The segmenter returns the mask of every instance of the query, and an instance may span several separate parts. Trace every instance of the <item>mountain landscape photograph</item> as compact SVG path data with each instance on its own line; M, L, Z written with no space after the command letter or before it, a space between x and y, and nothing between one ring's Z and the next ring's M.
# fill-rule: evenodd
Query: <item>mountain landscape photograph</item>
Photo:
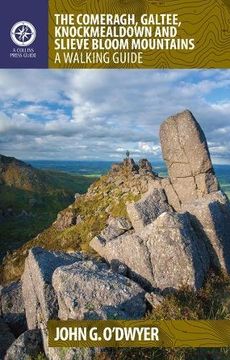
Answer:
M141 320L230 320L230 87L230 70L81 70L77 71L33 70L0 70L0 314L0 360L72 360L77 359L120 360L124 359L201 360L230 359L230 349L200 348L68 348L48 347L48 320Z

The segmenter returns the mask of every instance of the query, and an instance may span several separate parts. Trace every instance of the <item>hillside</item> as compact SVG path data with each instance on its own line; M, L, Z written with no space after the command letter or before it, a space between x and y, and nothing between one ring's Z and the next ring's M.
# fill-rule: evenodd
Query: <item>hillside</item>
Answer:
M0 259L4 256L6 252L19 247L51 224L54 220L58 212L66 207L73 201L75 193L82 193L86 192L89 185L96 179L78 175L72 175L55 171L43 170L36 169L17 159L0 155L0 222L1 226L0 239Z
M90 186L86 194L77 198L74 202L68 202L67 207L58 214L58 220L55 224L56 213L65 207L58 209L59 201L50 211L44 212L44 216L41 221L41 233L31 230L27 232L27 240L33 239L26 243L19 249L8 254L3 263L2 272L2 280L5 282L17 279L23 271L24 261L29 249L35 246L41 246L49 250L59 250L71 252L81 250L91 253L93 252L89 245L92 238L100 233L105 226L107 221L110 216L117 217L127 217L126 205L130 202L139 200L141 196L147 191L150 185L157 186L158 181L162 179L153 171L150 163L146 160L140 160L139 165L135 164L132 159L126 159L120 164L114 164L109 172L98 179ZM85 184L85 179L81 177L77 177L77 185L82 181L80 188L88 186L89 182L96 179L88 178ZM18 232L17 226L11 222L6 230L12 232L11 227ZM53 203L47 200L46 204L49 208ZM60 182L61 178L57 176L56 180ZM53 216L46 217L48 212ZM65 180L66 182L66 174L62 174ZM44 226L44 221L47 221L47 226ZM77 217L82 221L76 221ZM21 234L25 234L25 229ZM68 188L70 187L70 183L68 183ZM224 191L227 188L223 187ZM223 180L221 177L221 184ZM50 227L51 221L53 223ZM72 203L69 207L69 203Z
M136 201L148 190L150 183L154 182L157 177L152 171L150 163L144 160L139 162L139 167L134 163L132 159L126 159L121 165L113 165L111 170L92 184L86 194L77 198L74 203L60 213L58 217L58 221L45 230L32 240L24 245L19 249L10 254L4 259L2 273L3 281L9 281L19 277L23 270L24 260L29 249L34 246L41 246L47 249L51 249L68 251L83 250L91 253L89 243L93 236L98 235L105 226L106 222L110 215L115 217L126 216L126 203ZM72 224L72 220L77 214L82 220L76 224Z

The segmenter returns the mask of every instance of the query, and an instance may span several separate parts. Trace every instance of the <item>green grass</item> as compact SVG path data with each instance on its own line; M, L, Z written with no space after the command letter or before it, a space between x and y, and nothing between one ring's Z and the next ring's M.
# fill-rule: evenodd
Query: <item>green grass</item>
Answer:
M56 218L58 212L65 208L74 201L74 194L78 192L82 194L86 192L89 186L96 179L93 177L89 178L79 175L74 175L50 171L46 171L45 173L48 186L48 190L36 192L17 188L4 185L0 185L0 209L4 210L9 209L13 210L14 216L5 217L1 223L0 240L0 261L6 252L18 248L48 227L49 227ZM27 217L20 217L21 211L25 211L30 215Z
M24 264L24 260L27 255L29 249L35 246L40 246L49 250L76 251L82 250L88 253L93 253L93 251L90 247L89 244L93 237L99 234L105 228L107 219L110 215L115 217L120 216L127 216L125 203L138 200L140 196L129 193L123 194L121 190L117 188L114 183L107 183L106 177L102 177L93 183L92 187L93 195L80 197L72 206L73 210L79 215L80 215L83 221L77 225L74 225L61 231L59 231L53 226L48 227L32 240L27 242L16 251L4 260L1 273L1 281L6 282L11 281L20 277L23 271Z
M224 319L229 320L230 316L230 278L220 274L218 275L210 273L204 286L201 290L195 292L188 288L181 289L174 294L168 295L165 299L162 304L158 306L155 310L149 311L145 318L153 320L177 320L182 319L187 320L208 319L219 320ZM220 349L216 349L168 348L147 349L143 348L130 348L128 349L118 349L114 350L114 359L119 360L141 359L152 360L224 360L230 359L230 348Z

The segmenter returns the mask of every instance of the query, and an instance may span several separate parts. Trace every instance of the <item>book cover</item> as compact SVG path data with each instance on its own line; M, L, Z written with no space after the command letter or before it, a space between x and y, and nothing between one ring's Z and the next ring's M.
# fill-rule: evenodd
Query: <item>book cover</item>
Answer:
M203 360L230 359L230 202L230 35L230 0L40 0L7 0L0 14L0 312L0 360L128 360L132 359Z

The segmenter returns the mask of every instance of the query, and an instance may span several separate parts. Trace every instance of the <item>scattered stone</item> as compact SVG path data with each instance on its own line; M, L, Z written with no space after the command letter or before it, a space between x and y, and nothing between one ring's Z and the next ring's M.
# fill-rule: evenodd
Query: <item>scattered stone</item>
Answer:
M218 192L214 192L201 199L196 200L183 206L183 210L189 212L193 223L199 235L206 243L209 251L212 264L215 268L220 269L226 273L230 274L230 204L228 199L224 193L218 190Z
M126 218L122 217L119 217L115 218L110 216L107 222L110 227L111 225L111 227L127 231L131 229L132 229L132 225L130 221Z
M73 254L68 254L60 252L50 252L40 248L34 248L30 250L25 262L25 269L22 278L22 290L25 307L28 329L40 328L41 317L46 322L50 319L56 319L58 314L58 309L57 298L52 285L52 276L55 269L60 266L68 265L85 258L81 253Z
M108 221L107 222L108 226L103 230L99 236L100 238L100 242L102 243L106 243L106 242L116 238L132 228L132 225L128 219L122 218L117 218L109 217Z
M76 210L73 208L70 207L62 211L58 214L57 219L53 224L56 229L60 231L61 231L71 226L79 224L82 220L80 215L76 214Z
M81 195L80 193L75 193L74 197L75 199L75 201L82 196Z
M28 360L29 358L36 357L38 354L43 352L43 349L42 338L40 330L28 330L19 336L12 344L7 351L6 355L4 359L5 360L14 360L18 359L23 360Z
M178 197L181 202L185 203L204 196L207 194L218 190L219 186L214 171L211 161L207 143L205 136L200 126L190 111L186 110L186 111L170 117L161 125L160 132L160 138L164 160L166 161L168 171L172 186Z
M16 337L18 336L26 330L26 321L24 305L22 294L21 281L17 281L10 284L1 289L1 311L3 319L9 326L12 331Z
M134 228L137 232L141 231L145 226L149 224L153 221L161 214L166 211L171 211L172 209L168 203L165 193L163 189L150 189L139 201L135 203L131 203L127 205L127 209L128 215L131 221Z
M53 286L58 297L59 311L59 318L64 320L71 319L138 319L144 315L146 307L144 299L145 291L135 283L121 275L115 273L110 270L106 264L90 261L80 261L68 266L63 266L56 269L53 275Z
M154 309L161 305L164 299L165 298L161 295L153 292L149 293L146 293L145 297L146 299L152 307Z
M11 331L10 330L7 324L0 318L0 360L4 360L4 356L7 350L11 345L14 342L15 338Z

